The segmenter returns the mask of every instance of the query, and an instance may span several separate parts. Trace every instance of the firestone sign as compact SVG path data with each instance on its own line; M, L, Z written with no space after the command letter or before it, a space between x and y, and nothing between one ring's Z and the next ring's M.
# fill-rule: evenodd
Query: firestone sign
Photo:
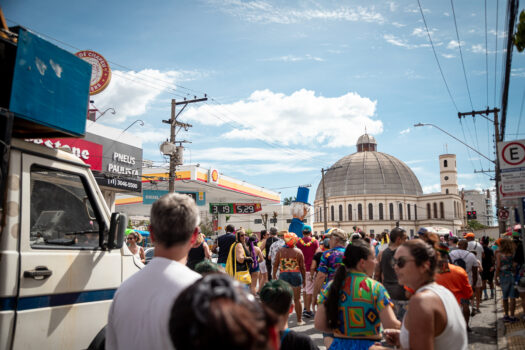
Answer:
M90 165L92 170L97 171L102 171L103 146L99 144L81 139L31 139L25 140L39 145L43 145L49 148L61 149L65 149L81 159L86 163Z

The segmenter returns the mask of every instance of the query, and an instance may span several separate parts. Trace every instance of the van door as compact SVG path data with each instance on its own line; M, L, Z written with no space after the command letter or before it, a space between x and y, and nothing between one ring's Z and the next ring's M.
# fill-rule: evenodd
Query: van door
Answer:
M93 188L89 168L23 153L22 160L22 194L20 244L20 282L16 307L17 313L13 348L66 349L85 349L107 322L107 317L112 298L121 281L121 250L105 251L100 249L99 231L106 231L109 223Z

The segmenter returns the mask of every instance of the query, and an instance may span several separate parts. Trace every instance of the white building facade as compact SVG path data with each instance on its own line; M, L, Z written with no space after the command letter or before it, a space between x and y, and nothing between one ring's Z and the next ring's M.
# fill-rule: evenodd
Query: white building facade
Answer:
M358 139L357 152L346 156L335 163L324 175L324 188L326 192L326 227L339 227L348 232L353 232L355 226L366 232L378 234L385 230L389 231L398 225L405 228L410 236L414 236L420 226L435 226L447 228L456 236L464 225L465 212L463 202L458 192L456 158L452 153L439 156L440 167L441 193L423 194L421 186L416 176L407 165L393 156L377 151L377 143L372 136L365 134ZM318 186L314 203L315 216L314 231L323 232L325 219L323 193L323 182Z

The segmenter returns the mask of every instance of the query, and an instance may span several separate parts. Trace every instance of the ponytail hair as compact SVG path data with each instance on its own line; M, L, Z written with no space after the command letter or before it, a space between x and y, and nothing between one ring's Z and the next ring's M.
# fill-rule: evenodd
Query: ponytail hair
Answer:
M339 328L339 319L338 315L340 290L347 276L346 277L347 268L351 269L355 268L361 259L367 260L372 253L369 244L362 239L352 240L352 243L348 245L345 251L342 264L337 269L331 284L328 294L326 305L328 325L330 329L335 329Z

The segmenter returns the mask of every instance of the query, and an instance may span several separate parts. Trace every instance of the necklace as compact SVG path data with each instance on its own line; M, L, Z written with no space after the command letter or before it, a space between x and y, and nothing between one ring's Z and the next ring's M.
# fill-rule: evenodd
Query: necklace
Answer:
M311 246L314 241L315 243L316 239L314 238L312 238L310 242L306 243L301 237L299 240L299 242L300 242L302 246L307 247Z

